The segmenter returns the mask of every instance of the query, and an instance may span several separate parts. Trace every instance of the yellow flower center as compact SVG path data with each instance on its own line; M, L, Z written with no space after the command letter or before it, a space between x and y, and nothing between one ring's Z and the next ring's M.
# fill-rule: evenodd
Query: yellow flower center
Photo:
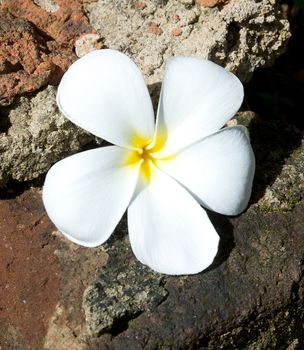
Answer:
M130 165L135 165L137 166L139 162L141 163L140 168L140 174L145 181L150 182L154 166L157 166L157 161L158 159L157 154L162 148L165 142L165 138L158 135L155 140L151 142L151 140L146 140L142 138L137 136L132 139L132 145L138 149L136 151L132 151L129 155L126 163Z
M150 182L152 173L152 167L156 165L156 157L155 159L152 151L153 150L151 150L144 148L142 149L142 153L139 152L139 156L142 160L142 162L140 170L141 175L143 176L146 181Z

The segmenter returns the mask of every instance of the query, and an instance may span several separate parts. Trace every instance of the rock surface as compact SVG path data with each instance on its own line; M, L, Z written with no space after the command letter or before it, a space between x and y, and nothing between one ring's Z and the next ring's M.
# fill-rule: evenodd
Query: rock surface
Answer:
M50 81L56 67L47 59L47 48L43 42L43 38L36 33L34 27L30 22L23 20L15 19L9 16L0 16L0 94L0 105L9 105L13 100L14 96L27 92L35 91Z
M302 132L285 122L260 120L252 113L240 113L234 121L249 125L251 138L258 164L252 199L249 209L239 217L229 218L209 212L210 217L221 237L220 249L214 263L207 271L194 276L170 277L157 274L137 262L131 250L128 240L126 221L124 217L110 240L99 248L83 248L65 240L50 222L43 209L39 188L27 190L20 195L16 192L0 199L0 226L1 230L0 259L0 273L2 277L0 285L0 344L3 349L44 349L78 350L109 349L247 349L301 349L304 343L303 330L304 287L303 276L304 212L303 191L304 141ZM269 191L276 200L269 201Z
M209 58L233 71L243 80L248 80L255 69L270 63L284 50L289 36L289 26L287 20L282 19L277 7L272 0L263 0L258 2L247 0L242 3L232 0L227 5L211 8L200 6L194 2L174 1L114 1L48 0L30 1L2 0L0 11L0 106L10 105L16 96L40 89L48 84L57 84L65 70L75 59L94 49L106 46L124 51L139 64L147 82L156 108L165 62L173 55L192 55ZM14 179L21 181L34 179L46 172L52 163L78 150L94 138L65 122L57 112L54 102L54 95L49 87L36 95L27 95L18 100L12 107L0 109L0 187L6 184L7 180ZM49 112L43 104L48 104Z
M252 199L248 210L239 217L228 218L212 213L208 213L221 237L220 250L213 264L208 270L194 276L172 277L159 275L136 261L129 244L125 217L121 222L111 238L105 245L95 248L82 248L64 239L49 220L43 208L40 187L28 188L28 184L11 184L0 191L0 346L2 350L54 349L66 350L139 349L246 349L303 349L304 284L303 280L304 208L303 196L304 144L303 133L285 121L260 119L253 113L239 113L232 122L248 125L257 161L257 167ZM225 6L203 7L216 1L168 0L133 1L49 0L0 0L3 19L0 23L0 71L5 79L0 96L2 107L0 111L0 186L12 179L22 181L36 178L45 173L52 163L92 142L94 138L71 124L58 111L55 101L56 88L46 85L57 80L71 62L86 51L104 41L106 46L123 50L140 64L156 102L165 61L172 55L184 54L210 58L238 74L243 80L247 80L256 68L269 64L283 51L289 35L287 22L281 18L274 0L230 0ZM14 46L9 41L9 29L14 39ZM24 50L34 53L28 56L22 55ZM18 96L39 89L39 92ZM83 5L90 21L84 16Z
M88 284L94 280L96 270L100 269L107 262L107 255L102 247L90 250L82 248L62 239L46 215L41 199L41 192L37 189L30 189L14 199L0 200L0 272L1 276L0 287L0 350L57 349L85 349L87 334L81 305L83 293Z
M103 271L95 282L87 287L83 296L83 306L85 313L87 327L91 335L96 337L105 332L120 332L122 324L121 320L132 318L146 311L147 312L152 310L166 298L168 293L162 284L164 277L160 274L155 273L145 266L135 260L128 241L125 239L113 243L108 243L104 246L106 251L109 256L108 262ZM122 230L126 232L126 221L120 227L120 234ZM126 260L129 263L125 264Z
M32 97L26 96L20 97L10 109L4 109L0 110L0 181L0 185L4 185L10 179L21 181L31 180L38 177L46 172L52 164L66 156L76 152L83 146L94 140L94 136L77 127L65 118L58 110L56 102L56 87L49 86ZM1 121L6 121L6 124L2 125Z
M226 0L196 0L196 3L199 5L204 6L211 7L221 4L223 4L228 1Z
M87 349L142 349L251 349L285 349L289 346L299 350L304 343L303 330L304 283L303 274L304 211L303 194L304 139L302 133L286 123L275 121L260 121L251 113L240 113L236 118L244 124L248 124L258 164L251 205L247 212L237 218L228 219L217 214L209 213L211 219L221 237L221 247L213 265L206 271L195 276L173 277L163 277L162 286L166 292L165 298L155 307L138 315L135 309L130 312L127 305L117 328L117 320L102 331L111 334L111 338L106 334L95 339ZM139 271L140 267L132 264L133 258L125 248L119 248L120 258L109 251L109 259L113 261L116 268L124 269L124 262L129 259L127 265ZM91 300L84 296L86 306L96 310L102 305L112 302L111 295L103 294ZM117 276L113 267L105 266L96 281L104 280L104 274L109 278ZM92 328L92 321L99 325L98 315L104 318L104 310L99 309L88 325ZM267 203L269 191L276 198L275 202ZM111 287L120 291L122 284L115 282ZM128 291L129 280L125 280L123 290ZM139 274L132 284L142 283ZM118 243L112 242L114 252ZM156 284L159 277L153 277Z
M0 4L0 106L10 105L15 96L28 92L32 92L49 83L57 85L66 70L77 57L74 52L75 42L81 35L94 32L83 12L81 1L75 0L68 1L64 0L53 1L9 0L3 0Z
M249 80L254 70L270 64L285 50L287 41L290 36L288 21L283 18L279 11L279 6L275 4L275 0L264 0L260 1L250 0L239 1L231 0L224 6L209 8L191 2L169 0L165 1L148 0L144 1L124 1L99 0L84 6L91 24L104 39L104 43L108 47L117 49L130 55L141 68L149 84L159 83L162 79L164 65L169 58L177 55L196 56L210 59L225 67L236 74L243 81Z

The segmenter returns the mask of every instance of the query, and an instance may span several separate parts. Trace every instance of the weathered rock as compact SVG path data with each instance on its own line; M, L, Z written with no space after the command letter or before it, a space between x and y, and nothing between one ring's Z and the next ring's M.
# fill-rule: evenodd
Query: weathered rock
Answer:
M59 43L64 44L68 46L73 47L76 39L83 34L92 32L92 28L83 12L81 0L56 0L56 4L58 5L58 10L53 13L47 11L37 5L31 0L3 0L2 4L2 8L18 18L22 18L34 24L38 28ZM47 4L45 0L43 4Z
M8 179L15 179L21 181L30 180L36 178L47 171L52 164L58 160L79 150L83 145L87 144L93 140L94 136L77 127L66 119L58 110L56 103L56 88L49 86L37 94L33 97L20 97L11 109L1 109L0 118L0 185L4 185Z
M59 282L59 276L55 274L56 267L53 254L54 240L49 234L51 225L46 216L41 205L36 204L41 195L37 192L30 191L16 201L10 200L0 202L0 226L1 230L0 259L1 280L0 287L0 347L7 349L29 349L29 339L38 345L42 343L40 333L46 333L48 319L51 315L56 304ZM27 345L23 347L19 345L21 341Z
M151 0L139 2L100 0L85 6L91 24L105 40L105 45L125 52L132 57L141 68L149 84L159 83L162 79L164 65L169 58L176 55L195 56L211 59L235 73L244 81L249 80L254 70L270 64L285 50L287 41L290 36L288 21L280 14L279 5L273 0L264 0L260 1L248 0L241 1L231 0L221 8L216 7L210 8L198 5L184 4L180 1L169 0L157 5L155 1Z
M3 0L0 5L0 106L10 105L16 95L35 91L49 83L57 85L66 70L77 57L74 52L75 42L81 35L94 32L83 12L81 2L76 0L70 1L46 1L38 0L34 1L28 0L17 1L11 0Z
M196 3L199 5L203 6L212 7L219 4L222 4L228 1L226 0L196 0Z
M150 311L163 301L167 297L167 292L162 285L163 276L154 272L134 259L130 246L128 241L120 240L105 244L105 250L109 256L108 262L98 280L87 288L84 294L83 301L83 307L85 311L87 327L93 336L97 336L108 331L113 333L121 331L121 320L134 318L139 314L145 311ZM119 228L120 233L126 232L126 224L124 219ZM129 260L128 264L123 263L127 260Z
M130 282L134 283L132 277L117 283L117 277L122 269L129 276L140 275L141 268L130 254L128 240L115 240L106 244L105 249L112 246L112 251L108 250L109 258L108 264L102 270L95 283L88 287L88 291L100 291L92 298L84 297L86 310L91 310L87 327L111 334L112 338L105 334L92 341L91 349L153 349L157 348L172 349L182 348L191 349L223 349L232 348L253 350L269 348L284 349L293 344L304 344L302 324L304 307L303 252L304 233L303 229L304 219L303 187L304 143L303 133L287 124L277 120L262 122L253 113L241 112L233 122L248 125L258 164L251 205L247 212L239 217L227 219L217 214L211 213L209 215L221 237L221 247L213 265L208 270L199 275L193 276L163 278L161 286L167 294L158 304L139 314L135 311L128 313L129 305L112 299L104 290L116 290L115 295L128 295ZM109 321L107 312L116 308L121 312L121 316ZM273 192L277 199L276 203L268 202L268 192ZM158 276L151 274L151 285L159 282ZM106 322L106 327L99 328L102 322ZM136 283L140 283L141 278L137 277ZM116 230L123 234L121 227ZM125 262L128 258L127 268Z
M279 121L261 121L252 113L240 113L233 123L238 122L249 125L252 142L258 164L251 205L247 212L236 218L227 218L216 214L208 213L221 237L220 249L214 263L206 272L193 276L174 277L162 276L153 272L136 261L128 241L125 217L109 241L102 247L87 249L68 242L56 231L44 212L39 191L31 190L13 199L0 200L0 223L2 244L0 244L0 273L2 277L0 285L0 345L5 349L17 344L19 349L38 348L69 350L135 349L248 349L300 349L304 341L302 325L304 312L303 251L304 235L303 230L304 220L303 183L300 176L303 172L304 156L303 134L289 124ZM277 200L273 203L268 201L269 190ZM284 196L290 190L294 196ZM80 308L84 307L85 315Z
M9 194L15 199L0 199L0 273L1 277L0 286L0 348L4 350L16 349L21 350L38 349L85 350L87 334L84 315L81 306L83 293L88 284L94 281L96 271L106 264L107 256L102 247L91 249L85 249L65 240L62 235L57 232L45 213L41 198L41 192L37 189L31 189L18 196L14 193Z
M18 2L4 0L1 7L5 19L1 24L0 36L4 39L0 42L0 71L3 73L0 78L0 104L4 105L12 102L14 96L35 90L49 83L58 83L62 74L76 57L74 50L80 56L102 45L101 37L107 46L125 51L139 64L148 82L153 101L156 107L165 61L174 54L193 55L210 58L238 74L241 79L246 80L256 68L269 63L284 50L289 34L287 21L281 18L277 8L270 0L257 1L247 0L241 4L233 0L222 8L204 8L199 6L172 1L163 2L147 1L143 3L99 1L83 5L81 1L74 0L70 2L65 0L57 1L58 9L51 0L34 2L29 0ZM3 110L0 122L0 128L8 135L0 134L1 161L0 172L0 187L9 179L27 180L32 179L47 171L53 162L68 154L76 151L84 144L88 142L88 138L70 143L71 139L65 139L67 132L72 138L75 128L68 130L71 124L57 124L56 128L58 137L54 138L51 146L51 139L45 124L42 128L46 131L38 137L32 137L28 129L20 133L20 125L27 125L28 121L20 122L20 117L13 117L15 106L11 112ZM17 113L29 108L32 97L28 96L18 102ZM35 100L36 110L43 109L44 102ZM49 113L46 117L51 119L45 123L52 125L56 111L53 116ZM86 8L91 24L84 15L82 6ZM79 131L73 137L78 140ZM32 112L28 111L24 114L30 116ZM12 15L23 19L13 19ZM94 33L93 25L98 32Z
M50 12L52 13L57 11L58 9L59 11L59 7L55 0L34 0L35 5L36 4L43 9L48 12Z
M94 340L87 349L205 349L284 349L299 344L295 349L300 349L304 341L302 325L304 318L304 295L303 264L304 222L303 183L299 177L303 172L304 158L303 134L287 124L277 121L261 122L250 113L241 113L237 119L249 123L252 141L258 162L256 180L253 190L253 198L250 208L240 217L228 219L217 214L209 213L210 217L221 237L220 249L214 263L206 272L193 276L163 278L162 285L168 293L165 300L148 312L123 317L109 328L110 338L105 334ZM275 192L277 197L282 198L281 206L270 206L265 210L264 202L267 196L266 188ZM98 298L91 300L91 307L103 305L112 299L104 294ZM297 200L286 205L286 186L289 186ZM291 173L284 169L289 164L294 168ZM118 266L122 263L114 255L114 260ZM117 276L109 270L107 278Z
M77 39L75 43L75 48L76 54L79 58L90 52L94 50L99 49L102 47L101 39L99 35L91 33L92 34L86 34Z
M110 240L102 247L91 249L82 248L66 241L50 222L44 211L39 190L32 189L17 196L18 190L0 193L5 198L0 201L0 347L4 349L58 349L62 350L125 349L262 349L302 349L304 341L303 331L304 289L303 271L304 216L303 187L304 145L302 133L287 123L279 121L261 121L251 113L243 113L230 123L240 122L248 125L257 161L257 169L250 208L238 218L227 218L210 213L210 217L221 237L221 246L215 262L207 271L194 276L174 277L160 276L137 262L128 243L126 222L124 218ZM244 80L248 79L255 68L271 62L284 48L288 35L287 23L280 18L273 0L251 1L231 1L222 8L204 8L187 1L112 2L104 0L86 6L89 16L108 46L122 49L141 64L154 97L158 94L164 61L173 54L207 56L234 71ZM18 98L10 108L3 108L0 113L0 183L4 184L9 177L22 180L34 178L45 172L52 163L92 141L93 137L69 123L58 111L55 102L55 88L49 87L36 94ZM67 6L65 1L56 1L60 9L55 10L53 0L34 0L52 16ZM48 21L43 30L59 37L51 41L56 46L60 39L60 27L65 32L64 22L54 29ZM27 11L28 1L21 1L21 9L11 11L31 22L31 10ZM33 42L41 48L34 26ZM74 40L65 39L70 53ZM17 2L3 0L7 7ZM115 17L118 23L109 30Z
M0 105L7 105L11 103L16 95L37 90L42 86L47 84L56 68L55 65L48 60L44 60L42 56L47 57L47 48L43 42L43 38L37 34L32 24L24 20L14 19L9 16L0 16Z

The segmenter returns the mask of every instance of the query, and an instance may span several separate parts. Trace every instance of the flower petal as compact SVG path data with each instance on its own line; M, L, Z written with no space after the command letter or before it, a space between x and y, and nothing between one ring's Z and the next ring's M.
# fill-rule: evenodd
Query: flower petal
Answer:
M243 100L243 86L237 77L218 65L210 61L191 57L178 57L170 60L166 67L159 106L157 120L157 131L156 136L162 138L165 143L165 148L162 153L170 154L187 146L220 129L238 110Z
M143 78L137 66L125 55L115 50L104 49L91 52L75 62L64 75L58 89L57 102L62 113L74 123L96 135L116 145L134 149L134 139L143 139L147 142L153 138L154 128L154 115L151 100Z
M47 213L58 229L74 242L89 247L96 246L106 241L115 228L126 209L134 192L138 175L139 165L127 165L125 161L128 157L129 152L116 146L110 146L82 152L64 159L55 164L48 172L43 189L43 200Z
M181 151L174 157L170 159L157 161L157 165L164 171L173 177L200 199L202 205L214 211L228 215L236 215L243 211L246 207L250 198L255 168L255 159L247 133L247 129L241 126L237 126L224 129Z
M197 273L208 267L212 262L217 252L219 238L204 209L197 203L193 197L174 180L153 166L153 172L149 184L145 187L134 197L128 209L128 221L130 241L134 253L139 260L156 271L172 275L187 274Z

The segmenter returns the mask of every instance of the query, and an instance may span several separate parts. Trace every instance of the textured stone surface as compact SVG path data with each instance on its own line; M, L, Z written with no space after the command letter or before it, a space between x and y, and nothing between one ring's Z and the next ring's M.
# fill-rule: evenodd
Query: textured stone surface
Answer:
M103 271L99 276L97 281L86 289L83 298L83 307L85 311L87 327L93 336L97 336L108 331L114 333L120 331L121 324L121 320L133 318L145 311L150 311L164 300L167 296L167 292L162 285L163 276L154 272L134 259L128 240L124 237L125 239L107 243L104 246L105 250L109 256L108 262ZM127 233L126 224L124 219L118 229L120 234ZM124 263L128 260L128 264Z
M199 5L203 6L212 7L219 4L223 4L228 1L226 0L196 0L196 3Z
M82 2L77 0L68 1L64 0L53 1L38 0L34 1L30 0L3 0L0 4L0 106L9 105L16 95L32 92L49 83L57 85L68 67L77 57L74 52L75 41L84 34L94 33L94 29L90 26L82 8Z
M48 319L52 313L52 309L56 304L59 282L59 277L55 273L56 268L53 254L54 246L54 240L50 235L50 224L41 205L37 206L37 199L41 195L30 191L19 199L0 202L0 273L1 277L0 286L0 349L20 349L20 342L23 346L21 349L29 348L30 340L37 345L42 343L41 334L46 332Z
M108 349L181 349L285 349L292 345L294 349L300 349L303 344L303 321L304 283L302 278L304 269L303 262L304 220L303 183L299 177L303 173L304 155L303 134L292 126L276 120L263 122L251 113L241 113L235 118L245 124L249 124L252 141L258 162L258 166L254 185L252 202L247 212L236 218L228 218L210 212L210 217L221 237L221 247L213 265L206 272L193 276L163 278L162 285L168 294L164 300L151 311L121 319L120 334L115 326L107 331L114 337L102 335L86 349ZM273 191L280 200L282 205L269 206L266 211L264 201L267 201L267 191ZM290 186L297 201L292 198L290 203L285 194ZM104 297L91 302L97 304L106 302ZM284 169L289 165L294 169L291 173Z
M303 184L301 180L304 161L304 146L301 132L290 125L279 121L262 121L250 112L242 112L231 122L248 125L258 164L251 205L247 212L240 217L228 219L222 216L210 213L210 217L221 236L221 248L213 265L207 271L195 276L167 277L155 273L138 263L134 257L128 241L125 217L110 240L103 248L108 257L107 263L97 273L95 281L87 286L83 298L87 329L85 349L173 349L177 348L204 349L235 348L252 349L286 348L290 346L298 350L303 342L303 332L300 326L303 320L303 263L304 254L302 248L304 237L302 228L304 223ZM280 205L270 203L265 210L269 190L273 191L280 200ZM297 200L285 196L288 186ZM293 172L284 170L291 166Z
M149 0L142 2L101 0L85 6L91 24L105 40L104 42L107 47L119 49L132 57L141 68L149 84L155 84L161 81L165 62L171 57L177 55L195 56L209 58L237 74L243 81L247 81L255 69L271 64L277 56L285 50L287 40L290 36L288 21L283 19L274 0L264 0L260 1L248 0L241 1L231 0L225 6L210 8L181 1L172 0L160 2Z
M2 277L0 285L0 344L3 349L48 349L74 350L113 349L236 349L300 349L304 342L303 335L304 286L303 279L304 210L302 173L304 161L303 134L293 126L281 121L262 121L252 113L240 113L232 123L240 123L248 125L258 165L249 209L239 217L228 218L212 213L208 213L221 237L220 249L213 265L206 271L195 276L169 277L157 274L138 263L132 252L128 241L126 219L124 218L110 239L104 246L92 249L80 247L65 240L49 221L43 209L40 190L32 189L18 196L18 191L12 193L2 192L0 203L0 223L2 244L0 244L0 273ZM274 202L269 202L269 191L278 199ZM293 196L284 195L290 190Z
M81 305L83 293L88 284L94 280L96 271L106 264L107 256L102 247L91 249L85 249L63 239L62 235L57 232L45 213L41 198L41 191L34 189L30 189L12 199L0 199L0 206L0 300L0 350L59 349L80 350L85 349L87 334L84 316Z
M94 50L99 49L102 47L101 39L99 35L97 34L92 33L90 34L86 34L77 39L75 43L75 50L77 57L81 57L90 52Z
M48 60L47 50L42 37L38 35L33 26L30 22L24 20L14 19L9 16L0 16L0 105L9 105L13 100L14 96L27 92L32 92L47 84L54 72L56 68L54 64Z
M149 314L144 314L140 316L130 324L127 330L110 341L101 338L99 344L101 349L107 346L114 349L130 348L134 349L177 348L181 345L185 348L208 348L213 349L230 347L241 348L257 341L261 331L267 324L266 318L272 319L275 313L288 308L294 301L294 309L300 308L303 301L302 268L303 252L302 248L303 240L303 206L298 206L294 212L283 215L277 214L272 214L265 216L260 215L259 211L252 210L243 216L241 220L234 220L234 242L235 246L228 259L215 269L200 275L179 279L172 278L165 285L169 295L165 302ZM265 348L282 348L289 346L288 331L291 325L289 317L286 313L279 323L273 323L277 329L276 337L267 343ZM298 327L301 318L295 320L293 332L301 334ZM251 334L250 328L256 329L257 335ZM220 343L218 337L222 335Z
M56 88L49 86L32 97L22 97L18 99L12 108L0 110L0 185L4 185L8 179L13 179L21 181L34 179L46 172L53 163L62 158L79 150L82 146L90 142L95 138L90 134L86 133L83 129L78 128L59 113L55 100L56 96Z
M105 246L92 249L83 248L66 241L50 222L43 208L40 188L25 190L23 185L10 185L0 192L0 348L4 350L53 349L67 350L138 349L290 349L302 349L304 342L303 329L304 291L303 272L304 216L303 187L304 152L303 133L286 122L259 119L254 113L240 113L230 124L240 123L248 125L257 161L256 179L249 209L239 217L229 218L210 213L210 217L221 237L220 249L214 264L206 271L195 276L169 277L156 274L136 261L128 241L125 217ZM269 63L283 50L288 35L286 22L280 19L273 1L230 0L227 5L210 8L194 5L194 1L87 1L86 9L91 21L107 46L124 50L141 65L156 102L165 60L173 54L190 54L213 59L237 73L243 80L247 80L254 69ZM14 104L0 110L0 185L11 179L32 179L44 173L52 163L92 141L93 137L75 127L59 114L55 102L55 88L49 86L36 93L17 98ZM76 40L93 31L83 16L81 1L24 0L18 1L0 0L13 15L25 19L16 23L22 26L20 42L1 64L6 74L36 70L41 61L45 41L54 43L59 54L74 52ZM26 47L39 54L24 58L17 52Z
M276 6L271 0L256 1L248 0L241 3L232 0L224 6L207 8L191 3L186 4L174 1L93 1L40 0L38 1L24 0L20 2L4 0L1 5L0 40L0 105L9 105L16 95L34 91L49 83L54 84L58 83L63 73L75 59L94 49L103 46L120 49L125 52L138 63L148 83L154 104L156 109L165 61L173 55L192 55L209 58L233 71L243 80L247 80L255 69L269 63L284 50L289 34L287 21L282 19ZM57 112L54 102L54 95L49 87L37 97L27 95L9 108L0 110L0 187L10 179L31 180L46 172L52 163L65 156L78 150L93 138L64 121ZM84 16L84 7L90 21ZM50 111L45 108L46 103Z

